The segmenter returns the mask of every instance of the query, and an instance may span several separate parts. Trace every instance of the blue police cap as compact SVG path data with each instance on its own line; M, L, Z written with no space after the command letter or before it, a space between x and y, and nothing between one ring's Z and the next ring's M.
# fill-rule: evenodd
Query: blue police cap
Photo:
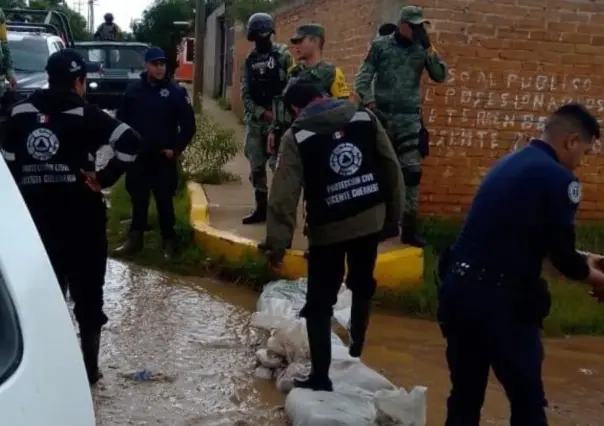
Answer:
M164 52L161 48L155 47L151 47L146 51L145 56L145 62L165 61L166 60L166 56Z
M64 49L51 54L47 61L46 70L50 79L57 80L73 80L86 77L87 72L86 67L86 63L81 55L76 51L72 49Z

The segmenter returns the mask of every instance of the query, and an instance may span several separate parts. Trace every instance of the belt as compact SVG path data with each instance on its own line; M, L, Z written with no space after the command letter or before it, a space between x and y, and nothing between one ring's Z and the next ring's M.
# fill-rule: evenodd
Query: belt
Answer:
M468 263L460 261L456 261L449 267L449 273L457 277L469 279L473 281L486 282L498 286L507 281L509 281L509 277L502 273L494 272L493 271L483 267L476 267L472 266Z

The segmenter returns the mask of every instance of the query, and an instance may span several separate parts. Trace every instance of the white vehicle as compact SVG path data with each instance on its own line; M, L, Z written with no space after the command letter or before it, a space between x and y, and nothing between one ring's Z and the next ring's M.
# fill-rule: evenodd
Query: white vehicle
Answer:
M0 211L0 425L5 426L95 426L94 407L81 352L73 323L48 257L26 206L4 160L0 158L0 193L2 197L2 207Z

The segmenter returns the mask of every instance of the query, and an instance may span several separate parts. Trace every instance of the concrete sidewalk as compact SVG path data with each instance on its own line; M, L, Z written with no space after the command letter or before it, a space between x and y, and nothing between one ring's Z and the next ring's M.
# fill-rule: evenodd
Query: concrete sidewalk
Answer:
M242 151L227 165L226 170L241 177L241 181L225 183L220 185L204 185L207 197L210 204L210 225L221 230L230 232L257 241L263 240L265 236L265 225L242 225L240 220L254 208L253 189L248 179L249 173L249 165ZM234 131L236 139L243 145L244 137L244 127L232 112L221 109L213 99L204 98L203 103L204 112L219 124ZM302 233L302 212L300 203L299 207L298 224L292 247L294 249L305 250L308 242ZM403 247L397 238L383 242L380 247L381 252ZM269 170L269 183L272 177Z

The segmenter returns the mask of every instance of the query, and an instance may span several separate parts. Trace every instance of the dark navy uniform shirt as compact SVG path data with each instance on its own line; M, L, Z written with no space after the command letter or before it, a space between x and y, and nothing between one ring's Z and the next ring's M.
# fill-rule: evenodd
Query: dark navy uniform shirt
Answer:
M116 117L120 120L129 125L140 134L143 143L142 154L149 153L157 153L162 150L167 149L175 150L179 153L183 152L195 134L196 129L195 116L191 101L185 89L170 81L162 81L155 85L148 84L146 73L142 73L140 80L131 84L125 92L123 105L117 111Z
M462 231L453 247L454 260L462 261L511 277L531 281L539 278L543 261L548 254L562 259L577 256L574 247L574 219L581 196L581 186L576 177L559 162L553 148L543 141L533 139L529 145L503 158L488 173L475 196ZM562 272L574 279L586 279L587 267L583 265L579 272Z

